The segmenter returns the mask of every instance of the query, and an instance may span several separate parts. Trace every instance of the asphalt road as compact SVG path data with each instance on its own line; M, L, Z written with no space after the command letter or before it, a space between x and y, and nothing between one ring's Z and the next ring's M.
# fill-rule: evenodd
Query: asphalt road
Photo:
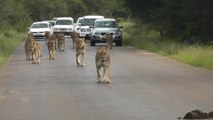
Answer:
M56 60L49 60L46 46L44 41L38 41L42 46L43 57L41 59L41 63L36 65L30 62L25 60L24 49L24 44L19 46L3 68L0 73L0 120L176 120L180 117L182 117L188 112L192 110L197 109L207 112L213 111L213 71L195 67L188 65L148 52L128 47L114 47L111 51L111 84L96 83L95 55L95 51L101 44L91 48L88 43L85 58L85 67L77 67L75 60L75 50L72 48L71 39L66 39L66 47L65 52L56 52Z

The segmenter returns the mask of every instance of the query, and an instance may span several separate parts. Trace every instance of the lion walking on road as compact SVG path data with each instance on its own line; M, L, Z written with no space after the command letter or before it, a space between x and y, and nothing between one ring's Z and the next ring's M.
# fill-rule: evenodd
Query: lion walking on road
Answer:
M74 49L77 41L79 37L78 33L74 32L72 32L71 35L73 48Z
M106 41L107 45L111 50L113 46L113 33L107 33L105 36Z
M110 56L109 47L101 47L96 49L95 64L96 62L97 76L98 76L97 79L99 83L103 82L107 83L111 83L110 76ZM101 74L101 70L103 67L103 74Z
M40 43L34 42L34 44L31 48L31 49L33 52L32 56L33 54L33 60L32 64L39 64L40 62L40 57L42 57L41 52L41 46L38 44Z
M26 60L33 60L33 55L32 57L33 53L33 52L31 48L34 44L35 43L35 39L33 35L32 34L28 34L27 39L25 42L25 52Z
M57 34L58 42L58 47L59 51L64 51L65 49L65 35L63 33L59 33Z
M76 62L78 66L84 66L85 65L84 60L85 58L84 57L86 49L86 47L85 42L83 38L78 38L76 41Z
M48 42L47 46L48 44L49 58L51 60L57 59L56 58L56 37L54 34L49 38Z

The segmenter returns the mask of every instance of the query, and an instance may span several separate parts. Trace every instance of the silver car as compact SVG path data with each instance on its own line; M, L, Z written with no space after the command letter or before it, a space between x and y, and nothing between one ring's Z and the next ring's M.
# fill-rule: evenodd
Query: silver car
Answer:
M91 37L90 44L91 46L95 46L96 43L99 43L106 42L105 37L106 34L113 34L113 41L116 45L117 46L122 46L122 33L121 28L123 27L119 27L117 21L114 19L108 19L104 18L106 19L99 19L95 21L94 27L92 27Z

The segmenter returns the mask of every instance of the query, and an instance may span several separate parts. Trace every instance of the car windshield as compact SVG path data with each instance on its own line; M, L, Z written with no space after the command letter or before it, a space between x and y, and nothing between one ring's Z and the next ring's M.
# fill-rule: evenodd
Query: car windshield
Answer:
M56 23L56 25L71 25L72 23L72 21L70 20L57 20Z
M51 26L54 26L55 22L54 21L50 21Z
M82 25L83 19L79 19L78 22L79 23L81 23Z
M82 25L83 26L93 26L95 22L96 19L83 19L82 22L81 26Z
M33 23L32 28L48 28L48 24L42 23L36 23L38 24L34 24Z
M116 21L96 21L95 26L93 27L100 28L118 28L118 25Z

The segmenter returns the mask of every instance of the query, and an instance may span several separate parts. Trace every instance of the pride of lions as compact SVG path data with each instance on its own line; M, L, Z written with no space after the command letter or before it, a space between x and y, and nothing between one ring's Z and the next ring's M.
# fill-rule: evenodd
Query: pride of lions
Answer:
M95 60L96 67L97 71L97 82L100 83L111 83L110 76L110 49L112 49L112 35L110 34L106 34L106 38L107 44L105 47L100 47L96 49ZM49 60L55 60L56 58L56 50L63 51L65 50L65 35L62 33L53 34L51 35L47 32L45 35L46 44L48 49L49 55ZM26 60L31 60L33 61L32 64L39 64L40 62L40 57L42 57L41 52L41 46L36 41L33 35L29 33L25 42L25 52ZM78 67L82 67L85 66L85 62L84 57L86 50L86 46L84 38L80 38L78 34L74 32L70 34L72 35L71 36L73 45L73 49L76 49L76 62ZM102 70L103 72L100 71Z

